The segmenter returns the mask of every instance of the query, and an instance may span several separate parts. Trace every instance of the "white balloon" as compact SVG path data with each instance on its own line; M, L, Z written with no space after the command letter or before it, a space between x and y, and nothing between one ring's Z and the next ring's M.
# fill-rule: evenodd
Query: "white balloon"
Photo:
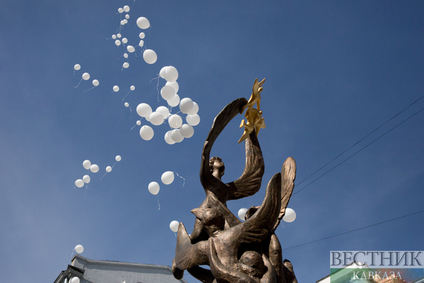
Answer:
M119 32L117 35L118 38L121 38L122 36Z
M152 113L151 113L149 117L150 121L153 125L157 126L161 125L164 121L164 118L162 114L158 112L154 112Z
M86 72L84 73L83 73L82 77L84 80L88 80L90 78L90 74Z
M129 41L128 40L127 38L124 38L120 41L123 41L121 42L125 44ZM127 49L128 51L128 47L127 45Z
M107 166L106 168L106 172L111 172L112 171L112 167L111 166Z
M130 7L127 5L126 4L123 8L123 9L125 12L129 12L130 11Z
M162 87L160 93L161 91L161 95L164 100L168 100L172 99L175 95L176 94L174 88L172 86L166 85Z
M127 13L125 16L126 19L129 19L130 17L129 13L128 15Z
M178 114L174 114L172 115L168 118L168 122L171 128L176 128L174 129L181 127L182 123L182 119Z
M175 129L173 130L172 131L171 136L172 140L176 142L177 143L183 142L184 138L181 133L180 130L181 129Z
M137 120L136 123L136 125L141 125L141 121L139 120Z
M89 175L84 175L83 178L84 183L88 183L86 184L90 183L91 179Z
M140 32L139 37L140 39L144 39L145 37L145 33L144 32Z
M115 160L118 162L122 160L120 159L122 159L120 155L117 155L115 158Z
M123 54L124 58L128 58L128 54L126 53Z
M118 11L119 13L123 13L124 12L123 8L119 8Z
M140 40L138 45L141 47L145 46L144 45L144 41L142 40Z
M140 132L139 132L142 139L147 141L152 139L154 135L154 131L153 130L150 126L146 125L145 125L140 128Z
M115 34L113 34L112 37L112 39L116 39L117 38Z
M193 105L192 109L186 114L193 115L194 115L198 113L199 109L199 107L197 103L193 101Z
M185 124L183 124L180 129L180 131L183 137L186 138L191 138L194 134L194 129L191 125Z
M172 107L174 107L178 106L179 102L180 102L180 98L178 94L174 94L176 95L171 99L167 101L168 105Z
M83 167L88 170L90 169L91 163L89 160L85 160L83 163Z
M150 184L149 182L148 188L149 192L154 195L157 195L159 193L160 189L160 187L158 183L156 182L151 182Z
M84 186L84 181L81 179L77 179L75 182L76 187L80 188Z
M99 166L96 164L92 164L90 167L90 171L93 173L97 173L99 170Z
M174 173L171 171L167 171L162 174L161 178L162 184L163 182L166 186L167 185L171 184L174 180Z
M130 90L133 91L135 90L135 86L133 85L131 85Z
M169 109L167 107L163 106L159 106L156 110L156 112L160 113L160 115L161 113L164 119L168 118L168 117L170 114Z
M129 103L127 102L125 102L124 105L125 107L129 107Z
M168 66L165 73L165 79L169 82L175 82L178 78L178 73L177 69L173 66Z
M81 69L81 65L79 64L75 64L74 66L74 70L76 70L77 71Z
M186 97L181 100L179 106L180 104L180 109L182 113L186 114L191 110L193 106L193 102L190 98Z
M129 67L129 63L128 62L124 62L123 64L123 68L128 68Z
M114 92L118 92L119 90L119 86L115 85L114 87L113 85L113 90Z
M80 279L77 277L73 277L70 281L70 283L80 283Z
M140 117L147 117L152 113L152 109L149 104L144 103L141 103L137 106L136 111Z
M170 145L175 144L175 141L173 141L171 136L172 132L172 130L170 130L166 132L164 138L165 142Z
M178 82L174 81L176 82L167 82L165 85L171 86L175 91L175 93L178 93L179 87L179 86Z
M157 60L157 54L151 49L146 49L143 53L143 59L144 59L146 63L150 64L154 64Z
M148 19L144 17L139 17L136 22L137 26L141 29L146 29L150 27L150 23Z
M285 214L283 218L284 221L289 223L294 221L296 218L296 214L294 210L290 208L286 208Z
M99 85L99 81L96 79L95 78L92 82L92 83L94 86L98 86Z
M81 245L76 245L75 248L74 248L77 253L82 253L84 251L84 247Z
M121 44L121 41L118 39L115 40L115 45L118 46L122 45Z
M246 208L243 208L239 209L238 213L238 217L242 220L244 221L245 220L245 216L248 209Z
M130 45L127 46L127 51L131 53L133 53L135 50L134 46Z
M169 226L172 232L176 232L178 231L179 223L178 221L174 220L171 222L170 221L170 226Z
M193 114L195 115L188 115L186 116L186 120L189 125L194 126L198 125L200 122L200 118L198 114Z

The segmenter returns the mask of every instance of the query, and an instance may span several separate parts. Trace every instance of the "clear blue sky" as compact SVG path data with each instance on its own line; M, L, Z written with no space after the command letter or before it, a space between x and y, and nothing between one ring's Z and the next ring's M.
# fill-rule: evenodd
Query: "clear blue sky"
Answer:
M5 0L0 2L0 118L0 166L0 274L3 282L52 282L70 262L73 249L78 243L84 246L83 256L93 259L171 265L177 239L168 226L172 220L182 221L191 232L195 217L189 212L203 201L204 193L198 178L201 149L214 117L226 104L239 97L249 98L254 78L266 78L261 105L267 128L258 134L265 160L264 184L278 171L288 156L295 158L298 166L295 194L288 205L298 213L294 223L282 223L276 232L285 250L283 256L293 263L299 282L313 282L329 274L330 250L424 250L423 233L423 213L345 235L298 247L292 247L422 210L423 206L424 113L420 112L379 139L376 139L424 107L424 99L418 101L312 177L299 184L318 169L422 96L424 87L424 1L105 1L97 0L51 1ZM175 66L179 72L179 95L198 102L201 121L192 138L171 146L164 142L163 136L169 127L166 123L154 128L156 136L149 142L139 137L135 107L143 101L154 108L167 103L158 94L157 76L161 68L168 65ZM226 165L224 181L229 182L238 178L244 167L244 146L236 143L242 133L239 116L230 123L214 146L212 154L222 157ZM120 33L136 46L140 30L134 21L144 15L152 25L146 32L145 47L156 51L159 60L151 66L143 61L140 47L127 59L131 67L122 70L124 46L117 47L111 37L116 33L124 14L118 14L118 8L130 5L130 18ZM159 181L163 171L175 171L181 176L154 196L146 188L151 181ZM87 159L100 166L100 173L90 174L92 180L87 187L79 189L74 186L75 180L88 173L81 165ZM235 215L239 208L260 204L264 195L264 188L253 197L227 203ZM376 141L313 183L305 186L374 140ZM123 159L100 180L118 153ZM137 88L124 99L131 105L126 109L122 100L132 84ZM82 72L90 72L91 79L80 83ZM100 85L88 91L94 78L100 80ZM73 65L80 63L83 69L74 72ZM111 91L114 84L121 87L118 93ZM166 82L160 79L159 88Z

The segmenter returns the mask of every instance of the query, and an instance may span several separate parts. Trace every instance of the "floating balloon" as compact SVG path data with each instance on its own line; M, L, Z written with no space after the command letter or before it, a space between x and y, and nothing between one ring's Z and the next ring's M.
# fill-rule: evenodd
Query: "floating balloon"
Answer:
M182 113L186 114L191 110L193 106L193 102L190 98L186 97L181 100L179 106L180 104L180 109Z
M128 54L126 53L123 54L124 58L128 58Z
M89 160L85 160L83 163L83 167L87 170L89 170L91 165L91 162Z
M171 184L174 180L174 173L171 171L167 171L162 174L161 178L162 184L163 182L166 186L167 185Z
M112 167L111 166L107 166L106 168L106 172L111 172L112 171Z
M84 74L83 72L82 79L87 80L90 78L90 74L86 72Z
M124 38L120 41L123 41L121 42L125 44L129 41L128 40L127 38ZM127 49L128 51L128 46Z
M127 46L127 51L131 53L133 53L135 50L134 46L130 45Z
M182 119L178 114L174 114L172 115L168 118L168 122L171 128L177 128L181 127L182 123Z
M170 86L174 89L175 93L178 93L179 87L178 83L176 81L174 82L168 82L164 85L166 85Z
M142 40L140 40L138 45L141 47L145 46L144 45L144 41Z
M188 115L186 116L186 120L189 125L194 126L198 125L200 122L200 118L198 114L193 114L195 115Z
M77 179L75 182L75 186L79 188L83 187L84 185L84 181L81 179Z
M121 38L122 36L119 32L117 35L118 38Z
M286 208L285 214L283 218L284 221L289 223L294 221L296 218L296 214L294 210L290 208Z
M164 118L164 119L168 118L168 117L170 114L169 109L167 107L163 106L159 106L156 110L156 112L161 113Z
M168 81L166 82L175 82L178 78L178 72L176 68L172 66L166 66L161 69L159 75L164 79Z
M137 120L136 123L136 125L141 125L141 121L139 120Z
M185 124L183 124L180 129L180 131L181 135L185 138L191 138L194 134L194 129L191 125Z
M139 132L142 139L147 141L152 139L154 135L154 131L153 130L150 126L146 125L145 125L140 128L140 132Z
M84 251L84 247L81 245L76 245L78 246L74 246L76 247L74 248L77 253L82 253Z
M125 107L129 107L129 103L127 102L125 102L124 105Z
M74 70L76 70L77 71L81 69L81 65L79 64L75 64L74 66Z
M152 109L149 104L144 103L141 103L137 106L136 111L140 117L147 117L152 113Z
M160 92L162 97L164 100L168 100L172 99L175 95L176 94L174 88L172 86L166 85L162 87Z
M129 63L128 62L124 62L123 64L123 68L128 68L129 67Z
M186 114L193 115L197 114L198 110L199 112L199 107L197 103L193 101L193 105L192 109Z
M93 86L98 86L99 85L99 81L96 79L95 78L92 82Z
M176 142L177 143L183 142L184 138L181 133L180 130L181 129L175 129L173 130L172 131L171 136L172 140Z
M242 220L244 221L245 220L245 216L248 209L246 208L243 208L239 209L238 213L238 217Z
M121 41L118 39L115 40L115 45L118 46L122 45L121 44Z
M90 171L93 173L97 173L99 170L99 166L95 164L92 164L90 167Z
M145 37L145 33L144 32L140 32L139 37L140 39L144 39Z
M85 183L87 184L90 183L91 179L89 175L84 175L82 179L84 182Z
M112 39L116 39L116 35L114 33L112 36Z
M172 132L172 130L170 130L166 132L164 138L165 142L170 145L175 144L175 141L173 141L171 136Z
M146 29L150 27L150 23L148 19L144 17L139 17L136 22L137 26L141 29Z
M135 86L133 85L131 85L130 90L133 91L135 90Z
M130 17L130 15L128 14L124 16L126 17L124 18L129 19Z
M115 85L114 87L113 85L113 90L114 92L118 92L119 90L119 86Z
M161 125L164 121L164 118L162 114L158 112L152 112L154 113L150 114L149 119L150 117L150 123L151 123L156 126L157 126Z
M119 13L123 13L124 12L123 8L119 8L118 11Z
M160 187L158 183L156 182L151 182L150 184L149 182L148 188L149 192L154 195L157 195L159 193L160 189Z
M170 221L170 226L169 226L172 232L177 232L178 230L179 222L175 220L174 219L171 223Z
M179 95L177 94L175 94L175 95L172 99L167 101L168 105L172 107L175 107L179 105L180 99Z
M157 60L157 55L154 50L150 49L146 49L143 53L143 59L144 59L146 63L150 64L154 64Z
M123 8L124 11L128 13L130 11L130 7L127 5L126 4Z
M117 155L115 158L115 160L118 162L122 160L120 159L122 159L120 155Z
M77 277L73 277L70 281L70 283L80 283L80 279Z

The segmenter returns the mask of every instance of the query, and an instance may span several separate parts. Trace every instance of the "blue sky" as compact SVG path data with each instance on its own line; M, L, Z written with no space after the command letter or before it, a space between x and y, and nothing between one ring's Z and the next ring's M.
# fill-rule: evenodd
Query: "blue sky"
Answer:
M423 250L423 213L326 240L293 248L292 247L422 210L424 191L423 110L399 126L393 128L424 107L424 99L418 101L319 172L300 184L318 169L424 95L424 3L420 1L104 1L97 0L53 1L4 0L0 3L0 87L1 91L0 124L0 216L0 273L4 282L51 282L70 262L73 249L78 243L84 246L83 256L93 259L171 265L177 239L168 226L172 220L182 221L190 232L195 220L190 211L205 199L198 177L202 146L215 116L226 104L239 97L248 98L255 78L265 78L261 107L267 128L260 132L259 138L265 161L264 185L279 170L287 156L295 158L298 166L295 193L288 205L298 213L293 223L281 223L277 235L285 249L283 257L292 260L299 282L313 282L329 274L330 250ZM171 147L162 139L169 127L167 123L154 127L155 135L149 142L140 139L135 107L144 101L154 108L166 104L157 91L166 81L156 79L161 67L173 65L179 70L179 97L189 97L199 105L200 124L194 127L195 136ZM238 116L229 124L215 144L211 154L222 157L226 165L224 181L229 182L238 178L244 167L244 146L236 143L243 132L238 127L242 116ZM152 26L145 31L144 48L154 49L159 59L152 65L144 63L139 46L128 58L130 68L122 70L124 45L117 47L111 37L116 33L124 14L118 14L118 8L130 5L128 24L120 32L134 45L138 45L140 30L134 21L141 16L148 18ZM151 195L146 188L151 181L158 181L164 171L174 171L179 175L171 185L162 185L158 196ZM92 174L88 187L76 188L73 182L89 172L81 166L86 159L100 166L100 173ZM227 204L236 215L239 208L260 204L264 195L264 186L255 196ZM361 151L307 187L303 187L361 149ZM123 157L106 176L104 167L113 165L117 154ZM131 105L127 109L122 103L131 85L137 87L124 100ZM90 72L91 79L80 83L82 72ZM100 86L90 90L93 78L100 80ZM118 93L111 91L114 84L121 87ZM73 65L79 63L83 68L74 72ZM196 282L187 275L188 282Z

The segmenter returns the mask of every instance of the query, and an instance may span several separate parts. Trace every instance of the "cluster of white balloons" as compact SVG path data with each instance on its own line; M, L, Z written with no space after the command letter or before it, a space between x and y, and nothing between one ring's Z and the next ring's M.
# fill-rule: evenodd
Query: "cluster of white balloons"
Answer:
M178 96L179 86L177 81L178 77L178 70L173 66L165 66L160 71L159 76L167 81L160 91L161 97L167 102L168 106L159 106L154 112L148 103L141 103L137 106L136 110L139 116L144 118L154 126L158 126L162 124L167 120L171 130L167 131L164 137L166 143L171 145L173 144L182 142L185 138L189 138L193 136L194 132L193 126L197 126L200 122L200 118L198 114L199 108L198 104L188 97L181 99L179 95ZM145 125L140 128L140 135L143 140L151 140L154 135L154 131L152 127L148 125ZM185 114L186 123L183 123L183 119L180 114L171 114L169 108L175 107L179 106L180 113Z
M283 219L284 221L289 223L294 221L296 218L296 214L294 210L290 208L286 208L285 214L283 217ZM248 209L246 208L240 208L238 212L238 217L243 221L245 220L245 216Z
M92 164L90 160L86 160L84 161L83 162L83 167L87 170L92 171L90 172L95 173L99 172L100 169L98 165L96 164ZM90 183L91 179L92 178L88 175L85 175L81 178L83 179L77 179L75 182L75 186L79 188L83 187L84 185ZM113 166L107 166L105 170L108 173L112 171ZM122 159L120 155L117 155L115 158L116 162L118 162Z
M88 72L84 72L81 77L81 81L80 82L84 80L84 81L88 81L90 78L91 77L89 73ZM99 84L99 80L95 79L93 79L92 82L93 87L97 87ZM81 65L79 64L75 64L74 67L74 71L78 71L81 70Z
M161 176L161 182L166 185L170 185L174 180L175 176L173 171L165 171ZM158 182L153 181L149 183L148 188L149 192L153 195L157 195L158 194L160 190L160 186Z

